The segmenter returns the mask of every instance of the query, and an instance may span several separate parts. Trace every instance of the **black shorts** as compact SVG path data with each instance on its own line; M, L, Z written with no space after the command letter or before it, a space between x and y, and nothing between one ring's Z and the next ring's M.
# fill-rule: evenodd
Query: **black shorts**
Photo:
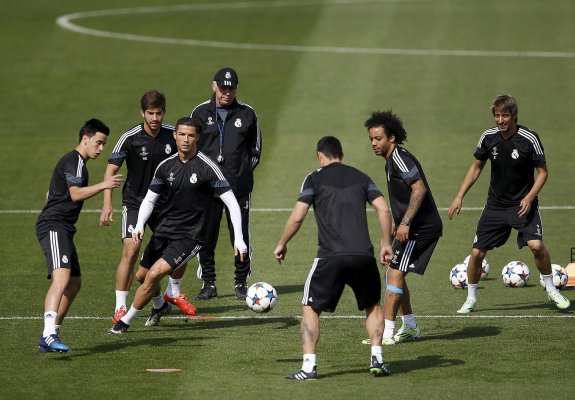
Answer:
M150 269L156 261L161 258L167 262L171 267L173 272L177 270L180 266L184 265L197 254L201 247L201 246L197 241L186 239L173 240L165 238L160 238L152 235L143 253L140 264L143 268Z
M334 312L337 306L346 284L350 286L354 292L359 310L363 310L372 306L381 300L381 283L379 271L374 257L346 255L315 259L305 283L302 304L309 306L318 311Z
M405 242L394 240L392 247L394 255L389 267L406 273L410 272L414 272L423 276L435 248L440 238L433 238L431 239L425 239L409 240Z
M137 223L139 208L134 208L130 206L122 205L122 210L121 239L123 240L127 238L132 239L132 232L135 227ZM153 212L150 216L146 224L154 233L157 223L157 214Z
M66 268L71 269L71 277L77 277L81 276L80 266L76 248L73 239L73 235L65 230L53 230L52 229L47 232L37 234L38 240L46 258L48 272L46 277L50 280L53 270L60 268Z
M494 248L499 247L506 243L511 233L512 228L518 230L517 243L519 249L523 247L531 240L543 240L543 227L538 207L532 207L530 211L527 215L521 217L518 215L519 207L515 207L502 209L489 208L485 207L478 222L474 239L473 248L484 250L490 250Z

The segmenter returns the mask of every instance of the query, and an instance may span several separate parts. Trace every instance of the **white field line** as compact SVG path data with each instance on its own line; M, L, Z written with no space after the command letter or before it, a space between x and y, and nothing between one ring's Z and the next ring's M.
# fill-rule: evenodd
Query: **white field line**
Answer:
M539 315L533 315L417 315L416 317L420 319L511 319L571 319L575 318L575 314ZM301 316L285 315L265 315L243 316L206 316L200 316L199 320L203 321L216 320L244 320L263 319L274 320L297 319L301 319ZM0 321L35 320L43 320L44 316L14 316L10 317L0 317ZM322 319L365 319L365 315L331 315L329 316L321 316ZM109 316L102 317L92 316L67 316L66 319L71 320L110 320ZM188 320L186 316L166 316L161 319L175 319Z
M387 48L374 48L322 46L279 45L256 43L240 43L205 40L170 38L111 32L83 27L72 22L73 20L116 15L124 15L167 12L200 11L239 9L262 7L296 7L320 5L335 5L369 3L397 2L401 0L370 1L366 0L328 0L320 1L305 0L301 1L282 1L252 2L180 5L99 10L69 14L58 17L56 23L64 29L86 35L121 40L215 48L269 51L308 52L313 53L350 54L385 55L430 56L479 57L544 58L575 58L575 52L529 51L522 51L506 50L502 51L480 50L466 50Z
M38 214L42 211L39 209L0 209L0 214ZM293 210L290 208L253 208L249 211L254 212L290 212ZM575 210L575 206L571 205L558 205L556 206L540 206L539 209L542 210ZM483 210L483 207L463 207L461 211L479 211ZM87 209L82 211L82 213L99 213L102 211L99 209ZM447 211L448 208L443 207L437 209L440 211ZM121 213L122 210L114 210L115 213ZM370 207L366 211L373 211ZM313 212L313 208L309 210Z

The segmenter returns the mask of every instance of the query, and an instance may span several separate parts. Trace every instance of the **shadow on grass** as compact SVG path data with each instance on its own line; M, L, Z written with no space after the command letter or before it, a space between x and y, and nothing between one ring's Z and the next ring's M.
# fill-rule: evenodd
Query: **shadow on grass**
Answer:
M496 336L500 334L501 328L497 326L476 326L472 327L466 327L457 331L444 334L430 335L426 334L417 340L417 342L425 341L430 340L452 340L469 339L473 338L482 337Z
M393 361L387 364L392 376L403 373L411 372L415 370L419 370L433 368L445 368L464 364L465 362L459 359L450 359L440 355L427 355L423 356L418 356L417 358L410 360ZM351 374L369 374L368 367L367 367L324 373L320 373L320 378L329 378Z
M118 335L108 335L110 341L90 347L79 349L70 353L54 359L56 361L69 361L75 358L110 352L114 352L129 348L148 347L154 347L188 345L193 341L192 346L202 346L202 341L210 341L219 338L206 336L191 336L173 337L174 333L185 331L203 331L217 329L226 329L249 326L261 332L260 327L269 324L282 324L272 329L287 329L295 325L299 325L299 321L291 318L283 319L245 319L215 320L202 319L167 323L163 320L160 326L146 328L138 322L136 327L132 327L126 334ZM173 335L169 337L144 337L148 335L163 334Z

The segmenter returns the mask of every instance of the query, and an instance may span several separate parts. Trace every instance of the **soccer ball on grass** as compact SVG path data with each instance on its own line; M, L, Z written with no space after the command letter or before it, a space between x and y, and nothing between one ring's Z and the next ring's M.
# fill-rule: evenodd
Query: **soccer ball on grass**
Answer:
M564 268L557 264L551 264L552 272L552 278L554 286L558 289L563 289L566 285L568 281L568 276ZM540 283L545 289L545 283L541 274L540 275Z
M487 258L484 258L482 262L480 280L484 280L487 278L490 271L490 266L487 260ZM464 259L463 263L467 266L469 262L470 256L468 256Z
M468 285L467 265L462 263L463 264L458 264L453 267L450 272L450 282L453 287L457 289L465 289Z
M527 265L521 261L512 261L503 267L502 274L503 283L508 287L518 288L526 286L527 283L530 277L529 269Z
M268 312L275 306L277 299L277 293L274 287L268 283L264 282L256 282L247 289L246 303L251 310L258 313Z

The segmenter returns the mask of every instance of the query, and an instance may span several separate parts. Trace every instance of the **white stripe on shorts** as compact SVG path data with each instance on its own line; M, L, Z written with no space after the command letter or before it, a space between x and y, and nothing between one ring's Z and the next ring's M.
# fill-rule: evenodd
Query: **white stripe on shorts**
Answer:
M414 240L409 240L406 245L402 258L401 262L399 266L399 270L403 272L407 272L409 264L413 250L415 247L416 241Z
M50 243L53 267L53 269L57 269L61 268L60 259L59 247L58 240L58 233L55 231L49 231Z
M302 299L302 304L304 305L308 305L309 292L309 288L311 280L318 263L320 259L319 258L315 258L305 283L304 287L304 291Z

